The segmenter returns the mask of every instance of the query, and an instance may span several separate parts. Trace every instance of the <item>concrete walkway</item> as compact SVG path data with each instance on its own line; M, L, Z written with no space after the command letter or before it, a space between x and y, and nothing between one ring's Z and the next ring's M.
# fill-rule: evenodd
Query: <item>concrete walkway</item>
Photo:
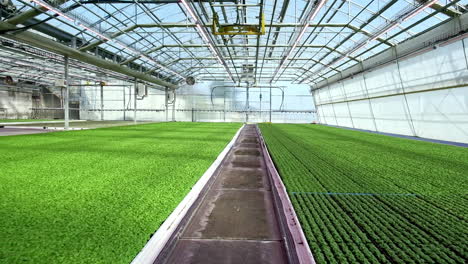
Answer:
M213 263L239 263L243 264L258 263L287 263L287 259L274 206L270 184L255 125L246 125L242 131L234 146L215 175L214 181L201 203L183 229L169 254L163 259L159 259L154 263L176 263L180 264L197 263L209 264Z

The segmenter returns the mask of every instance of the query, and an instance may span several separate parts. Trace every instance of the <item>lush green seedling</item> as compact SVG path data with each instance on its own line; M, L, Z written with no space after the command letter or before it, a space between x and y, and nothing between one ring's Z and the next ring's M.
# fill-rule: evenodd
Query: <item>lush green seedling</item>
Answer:
M105 128L101 129L18 136L0 137L0 263L129 263L143 247L147 241L221 152L239 128L241 124L217 123L160 123L132 126Z
M284 181L299 217L313 253L319 263L464 263L468 257L468 222L468 205L466 197L468 188L468 149L464 148L411 140L317 125L274 125L262 124L260 127L276 165Z

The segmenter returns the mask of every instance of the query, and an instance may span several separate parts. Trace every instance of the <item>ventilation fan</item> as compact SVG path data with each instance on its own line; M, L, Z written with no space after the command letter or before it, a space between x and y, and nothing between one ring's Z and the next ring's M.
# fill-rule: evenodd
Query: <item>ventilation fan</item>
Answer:
M195 78L191 76L190 76L186 78L186 83L189 85L194 85L196 82Z
M4 79L4 83L8 85L13 85L14 83L13 78L10 76L5 76Z

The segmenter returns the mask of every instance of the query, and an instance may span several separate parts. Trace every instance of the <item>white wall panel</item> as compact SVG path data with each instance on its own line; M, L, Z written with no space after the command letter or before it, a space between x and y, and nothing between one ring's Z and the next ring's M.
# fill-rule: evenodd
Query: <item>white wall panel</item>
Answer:
M347 103L339 103L331 105L333 106L335 115L336 115L337 125L341 126L352 127L353 127L353 125L350 117L348 108Z
M317 115L318 119L317 120L318 123L327 124L328 124L326 118L325 116L324 118L323 108L321 107L316 107Z
M416 132L418 136L428 138L461 142L467 142L468 132L468 87L463 88L443 90L421 93L411 94L407 96L411 111Z
M355 101L349 102L349 106L353 120L353 125L357 128L368 130L376 130L375 127L373 118L369 103L371 103L367 100L361 100L359 101Z
M315 99L316 99L316 103L320 105L321 104L328 102L328 94L326 90L328 88L325 88L321 89L314 91Z
M366 97L364 79L362 75L360 75L350 79L348 79L343 82L344 87L346 95L348 100L357 99L361 98Z
M402 91L401 82L398 70L396 63L392 63L387 65L384 67L376 69L370 72L366 72L365 76L366 84L369 94L369 96L378 96L387 95L400 92Z
M338 125L338 124L335 117L334 110L331 104L326 104L328 105L324 105L320 106L320 107L322 111L322 117L326 120L326 124L334 125Z
M467 81L468 74L466 66L466 62L464 54L462 41L458 41L422 54L399 61L400 69L403 82L406 92L436 88L461 84Z
M464 54L466 62L467 67L468 69L468 38L466 38L462 40L464 48Z
M345 100L345 97L343 91L342 83L336 83L331 85L330 84L328 91L329 89L329 94L332 101L336 102L337 101L341 101Z
M399 59L399 63L390 63L381 67L347 79L339 83L330 83L331 90L325 87L315 92L317 102L319 106L320 121L325 124L345 126L371 130L443 140L462 142L468 143L468 84L468 63L466 55L468 51L468 40L466 38L408 58ZM345 95L336 88L343 84L348 101L353 123L352 125L346 103L320 105L324 103L343 101ZM444 88L439 90L416 92L435 88ZM408 94L403 95L402 82ZM370 102L365 92L366 87L369 92ZM375 117L375 125L372 117L372 111ZM443 87L460 86L456 88L445 88Z
M371 101L374 112L377 127L379 132L383 132L394 133L413 136L413 133L411 129L410 123L408 119L409 115L405 104L405 100L403 96L391 96L393 97L388 97L373 99Z

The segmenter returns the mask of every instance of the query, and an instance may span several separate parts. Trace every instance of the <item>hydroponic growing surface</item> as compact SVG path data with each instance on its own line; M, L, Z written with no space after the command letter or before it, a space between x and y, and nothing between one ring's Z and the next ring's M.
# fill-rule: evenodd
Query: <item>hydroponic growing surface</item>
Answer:
M467 189L468 157L468 149L457 147L398 138L317 125L276 125L262 124L260 127L269 149L288 190L291 199L298 214L313 254L318 263L463 263L468 257Z
M191 187L212 163L238 130L241 124L217 123L161 123L80 131L6 137L0 138L0 220L0 263L129 263L143 247L149 238L189 191Z

